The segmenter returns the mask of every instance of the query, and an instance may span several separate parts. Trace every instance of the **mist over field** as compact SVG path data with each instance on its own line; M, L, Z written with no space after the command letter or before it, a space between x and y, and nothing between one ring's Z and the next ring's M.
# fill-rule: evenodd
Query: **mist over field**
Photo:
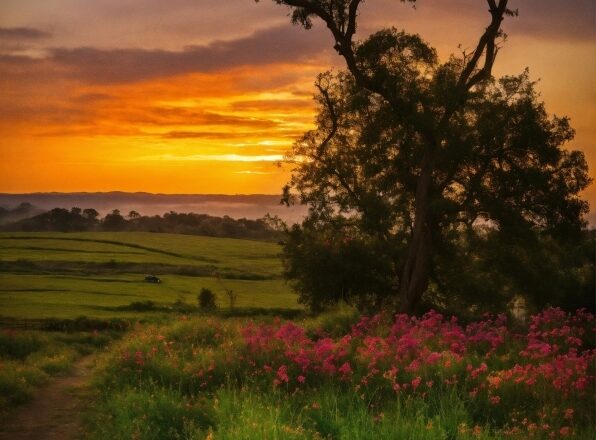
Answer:
M280 196L256 194L248 195L207 195L185 194L162 194L115 192L91 193L54 193L6 194L0 194L0 206L7 208L13 208L22 203L29 203L40 210L49 210L55 208L62 208L69 209L74 206L84 209L89 208L95 208L102 216L117 208L124 214L134 210L143 215L160 215L172 211L183 213L191 212L221 217L226 215L235 218L259 219L267 214L276 215L288 223L295 223L300 221L306 213L306 208L302 206L287 207L280 204Z

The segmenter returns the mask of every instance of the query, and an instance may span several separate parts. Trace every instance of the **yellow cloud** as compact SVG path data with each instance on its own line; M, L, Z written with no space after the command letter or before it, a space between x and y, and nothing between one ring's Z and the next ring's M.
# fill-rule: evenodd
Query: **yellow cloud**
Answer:
M162 155L147 156L139 158L139 160L154 161L203 161L210 162L208 161L221 162L219 161L228 162L275 162L283 160L283 155L250 155L228 154L198 154L182 156L180 155L164 154Z

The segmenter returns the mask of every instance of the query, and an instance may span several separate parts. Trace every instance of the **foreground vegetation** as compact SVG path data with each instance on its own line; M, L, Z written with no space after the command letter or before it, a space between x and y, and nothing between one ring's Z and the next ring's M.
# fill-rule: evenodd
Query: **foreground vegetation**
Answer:
M113 331L91 332L78 331L74 332L51 332L28 330L13 330L5 329L0 331L0 421L5 418L8 411L18 405L24 404L32 398L37 388L47 383L51 376L68 372L77 358L90 353L106 345L119 334Z
M307 318L283 279L278 245L254 241L144 233L47 233L0 233L0 326L32 322L46 330L1 330L0 335L0 415L30 399L52 375L66 373L80 356L111 344L103 351L93 385L95 398L86 415L87 437L98 439L397 439L591 438L596 430L592 407L594 392L594 318L584 310L571 315L558 309L546 309L522 326L495 315L463 322L431 312L419 318L402 315L378 314L367 319L349 307ZM202 288L211 307L200 309L197 300ZM157 274L163 283L156 284L143 281L146 273Z
M297 323L273 319L258 320L184 319L165 326L138 327L105 357L95 383L99 402L89 420L89 430L96 439L176 439L276 439L330 438L337 439L407 439L591 438L595 431L593 408L594 382L594 316L582 310L570 315L558 309L548 309L532 318L527 326L508 325L504 316L495 316L465 325L431 311L419 319L405 315L362 317L350 310Z

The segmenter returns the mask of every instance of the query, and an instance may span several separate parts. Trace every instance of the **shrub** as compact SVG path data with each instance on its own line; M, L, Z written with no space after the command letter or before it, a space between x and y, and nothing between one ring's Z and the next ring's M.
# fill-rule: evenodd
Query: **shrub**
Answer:
M0 333L0 356L5 358L16 359L25 359L28 355L37 351L46 343L39 335L32 332L17 332L13 330L2 330Z
M212 310L216 308L216 299L215 295L211 290L206 288L202 288L197 298L200 309L205 310Z

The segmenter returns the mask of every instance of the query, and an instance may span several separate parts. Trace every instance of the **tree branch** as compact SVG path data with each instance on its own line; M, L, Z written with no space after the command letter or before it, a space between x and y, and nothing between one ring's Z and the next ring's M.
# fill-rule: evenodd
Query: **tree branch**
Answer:
M361 203L361 199L356 192L356 190L351 187L340 172L338 168L328 163L324 158L325 152L327 147L339 129L338 116L333 102L329 93L329 89L321 84L321 78L319 78L315 85L321 94L324 100L326 108L328 109L332 126L325 138L319 145L316 150L316 154L312 155L313 159L318 162L326 169L330 172L337 178L339 183L350 196L356 205L361 206L363 212L366 212L366 207Z
M329 112L331 120L332 125L331 129L325 138L317 148L317 156L321 157L324 153L327 146L332 139L335 135L338 129L338 120L334 105L329 94L329 90L321 85L320 80L315 83L315 85L320 92L323 97L325 101L325 105Z
M499 0L498 4L493 0L487 0L491 17L491 21L484 33L480 38L476 48L473 52L471 57L461 73L457 86L462 92L466 92L480 82L489 78L492 73L492 69L498 50L496 43L496 39L501 35L501 31L500 27L505 15L512 12L507 9L508 0ZM484 63L482 68L478 67L483 54L484 54Z

